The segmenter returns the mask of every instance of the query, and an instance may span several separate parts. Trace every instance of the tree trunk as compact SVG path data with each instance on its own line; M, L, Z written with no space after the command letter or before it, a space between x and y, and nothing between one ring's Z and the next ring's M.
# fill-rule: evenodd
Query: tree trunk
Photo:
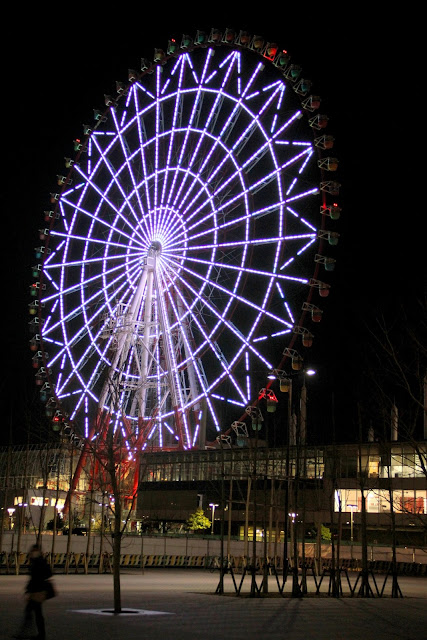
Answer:
M113 551L113 574L114 596L114 613L121 613L121 592L120 569L121 543L122 534L121 525L121 502L119 498L115 503L114 524Z
M369 581L368 559L367 538L366 502L365 489L365 481L366 469L362 469L362 431L360 413L360 407L359 409L359 438L358 465L359 481L361 496L361 540L362 562L362 568L360 576L361 584L359 591L359 595L363 597L369 597L374 596Z

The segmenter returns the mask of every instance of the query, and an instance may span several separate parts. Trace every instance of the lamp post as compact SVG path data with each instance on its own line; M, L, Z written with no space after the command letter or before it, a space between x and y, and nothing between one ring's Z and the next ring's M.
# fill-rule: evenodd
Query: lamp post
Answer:
M299 584L298 573L298 543L296 527L297 527L296 518L298 517L298 513L294 512L287 513L291 521L291 528L290 535L291 533L292 573L292 597L300 597L302 594L301 588Z
M278 377L280 385L280 391L288 393L288 440L291 445L296 445L298 443L304 445L306 444L307 430L307 397L306 376L311 376L316 375L316 371L311 368L307 368L291 374L293 376L302 374L302 385L300 393L299 419L299 437L297 437L297 431L296 418L292 412L293 404L293 380L286 371L280 370L273 370L269 377L272 380Z
M15 508L9 508L7 509L9 516L9 530L12 530L13 528L13 515L15 511Z
M284 559L284 583L286 583L288 567L288 555L287 551L288 529L289 523L287 517L289 505L290 484L291 480L290 475L290 446L294 446L295 464L293 490L293 506L297 509L298 501L299 469L300 445L306 445L307 402L306 376L313 376L316 372L312 369L308 368L298 372L303 374L303 382L300 394L299 433L298 433L296 417L295 418L292 411L293 397L292 399L293 389L292 378L287 375L285 371L276 371L280 381L280 390L283 392L288 392L288 429L286 463L286 477L287 477L285 497L285 511L284 532L285 536ZM301 590L298 583L298 552L296 514L290 512L288 516L292 518L291 531L291 545L293 560L292 575L293 573L292 590L292 595L298 598L301 594ZM304 565L304 535L302 545L303 561ZM292 355L284 353L284 355Z
M55 515L55 532L58 525L58 522L60 522L62 526L60 527L62 532L63 524L63 516L62 511L63 513L64 505L62 504L56 504L54 511Z
M312 376L316 374L315 370L309 368L303 371L303 383L301 391L300 400L300 442L302 445L306 445L307 433L307 397L306 376Z
M347 507L350 508L351 513L350 516L350 531L351 551L351 560L353 560L353 551L354 531L354 511L357 507L357 505L353 504L347 504Z
M220 506L216 503L210 503L209 506L210 506L212 510L211 523L211 535L215 534L214 533L214 527L215 511L216 507Z

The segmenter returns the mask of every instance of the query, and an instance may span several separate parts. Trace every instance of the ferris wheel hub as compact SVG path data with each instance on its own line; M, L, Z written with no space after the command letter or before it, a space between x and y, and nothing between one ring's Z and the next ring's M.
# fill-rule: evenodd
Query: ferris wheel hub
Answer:
M155 255L160 255L162 251L162 246L160 242L161 241L156 240L151 243L149 254L150 252L151 256L154 252Z

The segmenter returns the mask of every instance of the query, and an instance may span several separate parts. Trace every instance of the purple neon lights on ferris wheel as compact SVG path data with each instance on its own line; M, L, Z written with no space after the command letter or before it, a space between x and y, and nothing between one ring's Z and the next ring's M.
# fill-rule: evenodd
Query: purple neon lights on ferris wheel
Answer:
M273 369L283 350L283 337L291 332L307 291L312 265L305 257L316 248L319 186L310 128L303 126L301 105L276 69L239 51L215 51L209 48L192 53L183 53L130 86L122 104L110 109L107 121L93 131L87 142L87 152L73 168L73 185L60 194L60 221L51 231L52 252L43 264L47 282L43 339L49 346L50 362L56 377L56 395L66 406L71 419L81 422L87 435L100 401L104 410L113 412L117 428L123 429L120 413L138 430L143 422L149 425L147 439L161 447L178 438L177 415L187 448L195 445L204 418L215 432L221 430L221 402L241 408L250 402L253 389L250 372ZM106 377L117 385L118 405L113 407L112 395L103 382Z

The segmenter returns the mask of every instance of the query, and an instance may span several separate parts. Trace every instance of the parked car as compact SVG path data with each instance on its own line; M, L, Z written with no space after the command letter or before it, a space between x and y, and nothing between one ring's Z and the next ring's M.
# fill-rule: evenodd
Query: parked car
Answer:
M71 531L71 533L75 535L86 536L89 530L88 527L82 526L75 526ZM63 535L68 535L68 528L64 528L63 531Z

